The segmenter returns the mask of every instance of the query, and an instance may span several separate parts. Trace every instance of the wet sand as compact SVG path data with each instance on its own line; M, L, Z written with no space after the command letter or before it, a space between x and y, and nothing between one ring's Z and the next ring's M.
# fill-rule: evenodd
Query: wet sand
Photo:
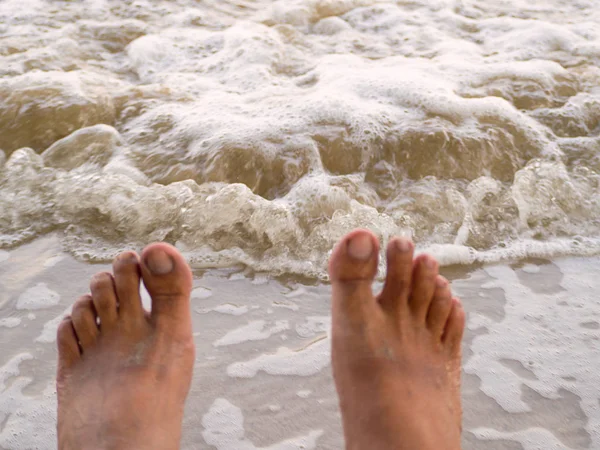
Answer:
M463 300L468 315L464 351L464 449L576 449L600 447L598 395L600 356L597 351L600 334L600 277L600 258L570 259L553 261L533 260L512 265L442 268L442 273L452 280L454 290ZM194 380L188 401L182 449L250 450L259 448L278 449L343 449L339 412L330 371L328 330L330 326L328 286L245 273L242 269L196 271L192 304L197 351ZM89 276L110 266L80 263L61 251L58 237L51 235L7 252L0 252L0 449L54 449L55 406L53 380L56 358L54 335L60 318L79 295L86 293Z

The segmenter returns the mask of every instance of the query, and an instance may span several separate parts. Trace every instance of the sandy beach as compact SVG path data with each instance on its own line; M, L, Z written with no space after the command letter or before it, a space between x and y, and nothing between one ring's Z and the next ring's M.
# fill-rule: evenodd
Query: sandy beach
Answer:
M454 290L462 299L468 314L463 363L464 449L579 449L600 447L600 416L596 386L600 385L598 344L600 323L599 278L600 258L568 258L555 261L533 260L512 265L443 268L442 273L452 280ZM304 284L292 279L277 280L258 274L250 275L239 269L195 271L192 306L197 352L194 377L185 417L183 449L254 450L343 449L339 411L330 372L329 311L329 287L324 284ZM89 276L110 266L80 263L61 251L58 236L50 235L0 255L0 448L8 450L55 449L55 417L54 378L56 353L54 334L59 321L77 297L86 292Z

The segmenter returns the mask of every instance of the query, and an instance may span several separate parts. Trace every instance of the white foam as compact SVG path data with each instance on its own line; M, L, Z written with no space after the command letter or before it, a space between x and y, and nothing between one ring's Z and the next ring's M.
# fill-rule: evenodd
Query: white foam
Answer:
M320 334L328 332L331 328L331 316L310 316L306 318L305 322L296 325L296 331L299 336L304 338L308 338L313 337Z
M503 318L500 322L471 319L469 324L485 327L485 333L478 333L471 345L472 356L466 361L464 369L468 373L476 375L481 381L481 390L496 401L505 411L512 413L523 413L531 410L530 406L522 397L522 387L526 386L547 399L558 399L562 396L559 390L564 389L578 396L580 406L587 419L585 427L591 438L592 448L600 443L600 416L598 412L598 394L594 388L600 383L598 372L591 369L600 363L587 346L594 347L598 335L598 331L585 328L579 325L600 316L596 294L600 289L600 280L588 275L600 271L600 259L576 260L555 261L564 277L556 279L556 289L548 293L534 292L520 281L513 270L504 266L493 266L485 268L486 272L495 279L494 284L503 291L506 298ZM559 445L551 430L525 430L517 433L486 432L487 439L515 439L527 448L565 448L563 444ZM511 360L518 361L532 376L512 370L500 361ZM534 442L547 443L539 446Z
M540 272L541 271L540 266L535 265L531 264L525 264L521 269L523 272L531 274L536 274Z
M65 311L49 321L44 324L42 331L39 336L35 340L36 342L45 343L51 343L56 342L56 336L59 325L64 318L71 313L72 307L73 306L69 306Z
M287 309L293 311L297 311L301 308L296 304L292 302L286 302L278 301L272 303L272 306L276 308L280 308Z
M304 399L308 398L312 395L312 391L310 390L300 390L302 391L298 391L296 394L299 398L303 398Z
M33 381L26 377L18 377L7 390L0 391L0 418L3 422L3 427L0 433L0 448L48 448L48 444L56 442L56 413L57 405L54 379L48 383L42 394L33 399L30 395L23 394L23 390ZM32 423L37 424L32 430Z
M44 267L49 268L53 267L65 258L65 256L63 255L57 255L47 259L44 263Z
M14 328L20 325L22 320L20 319L22 318L14 317L9 317L5 318L0 318L0 327L10 328Z
M269 281L269 276L267 275L255 275L251 282L254 285L264 285L268 283Z
M70 2L58 14L31 0L31 13L15 9L14 2L2 2L0 31L11 37L0 42L0 91L8 99L0 109L0 122L6 122L0 144L9 159L2 165L1 222L0 246L17 244L51 229L65 229L65 248L86 259L107 260L124 245L141 246L153 240L174 239L186 247L198 267L245 265L263 274L295 273L325 279L328 253L342 234L356 227L370 227L383 241L396 234L419 236L420 250L433 249L445 264L501 261L516 258L599 254L600 201L596 194L598 90L596 65L600 49L596 10L591 3L564 4L549 0L547 8L522 8L522 0L455 7L450 1L404 3L336 0L256 1L254 7L242 8L224 0L221 9L189 2L125 5L119 13L98 2ZM131 70L140 77L133 83Z
M494 321L488 317L482 314L479 314L475 312L471 312L468 317L467 328L470 330L475 331L482 328L486 328Z
M56 403L55 380L50 380L41 395L34 397L22 392L34 380L22 374L19 365L25 361L30 361L34 359L31 353L21 353L11 358L4 366L0 367L0 421L2 425L0 432L0 448L47 448L49 442L56 442ZM7 382L10 378L14 379L7 388ZM36 423L36 428L32 430L31 423Z
M202 424L204 428L202 434L207 444L214 447L218 450L260 450L256 446L245 437L244 422L244 418L241 409L232 404L224 398L218 398L212 405L210 409L202 418ZM306 435L286 440L266 447L261 448L265 450L310 450L316 448L319 437L323 434L323 430L313 430Z
M285 292L285 297L288 298L292 298L301 297L307 295L307 291L306 287L302 286L297 286L299 287L296 287L292 290L286 293Z
M515 432L502 432L488 428L479 428L468 430L482 441L506 440L517 442L522 445L524 450L563 450L567 448L564 443L558 439L547 429L535 427Z
M60 301L60 297L58 293L49 289L45 283L38 283L34 286L27 289L24 293L20 295L17 301L16 308L19 310L35 310L48 308L57 305Z
M263 340L268 338L273 335L289 329L289 322L286 320L282 320L269 324L265 320L252 321L246 325L231 331L213 343L215 347L234 345L245 342Z
M210 312L217 312L223 314L237 316L243 315L247 313L251 308L247 305L236 305L229 303L218 305L213 308L199 308L195 310L201 314L206 314Z
M271 375L285 375L308 376L315 375L330 365L330 339L324 338L310 344L304 348L299 350L294 350L283 347L279 348L277 352L273 354L263 354L254 359L244 362L233 363L227 369L228 376L239 378L249 378L255 376L259 371L263 371Z
M13 357L0 368L0 393L6 388L6 382L9 378L14 377L19 375L19 366L23 361L32 360L35 358L29 353L21 353Z
M191 294L191 298L194 299L205 299L209 298L213 295L212 290L209 289L204 287L198 287L194 289L193 289Z

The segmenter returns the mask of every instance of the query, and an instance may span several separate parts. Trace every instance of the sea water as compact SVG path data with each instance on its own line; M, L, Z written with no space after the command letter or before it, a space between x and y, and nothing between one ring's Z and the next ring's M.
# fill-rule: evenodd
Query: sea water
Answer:
M0 222L0 247L14 246L55 229L64 232L63 246L75 256L92 261L107 261L120 249L160 240L176 243L198 268L240 263L260 271L325 278L325 261L335 241L354 227L371 228L384 242L392 235L407 235L440 258L443 264L485 262L536 256L589 255L600 253L600 87L600 12L596 1L518 0L485 2L470 0L339 0L79 1L3 0L0 4Z

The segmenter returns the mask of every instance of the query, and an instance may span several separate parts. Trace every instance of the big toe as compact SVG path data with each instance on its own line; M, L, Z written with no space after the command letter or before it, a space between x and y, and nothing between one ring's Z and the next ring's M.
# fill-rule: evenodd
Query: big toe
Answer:
M190 296L192 285L192 275L189 267L185 260L178 250L169 244L158 243L151 245L144 249L142 256L141 272L143 281L152 299L152 306L151 317L158 327L166 326L172 331L180 331L187 334L191 334Z
M371 286L377 270L379 244L376 238L371 232L364 230L356 230L345 236L334 249L329 264L329 270L333 293L333 300L334 320L338 319L341 313L351 319L360 319L365 317L365 308L368 310L374 307L375 302L372 292Z

